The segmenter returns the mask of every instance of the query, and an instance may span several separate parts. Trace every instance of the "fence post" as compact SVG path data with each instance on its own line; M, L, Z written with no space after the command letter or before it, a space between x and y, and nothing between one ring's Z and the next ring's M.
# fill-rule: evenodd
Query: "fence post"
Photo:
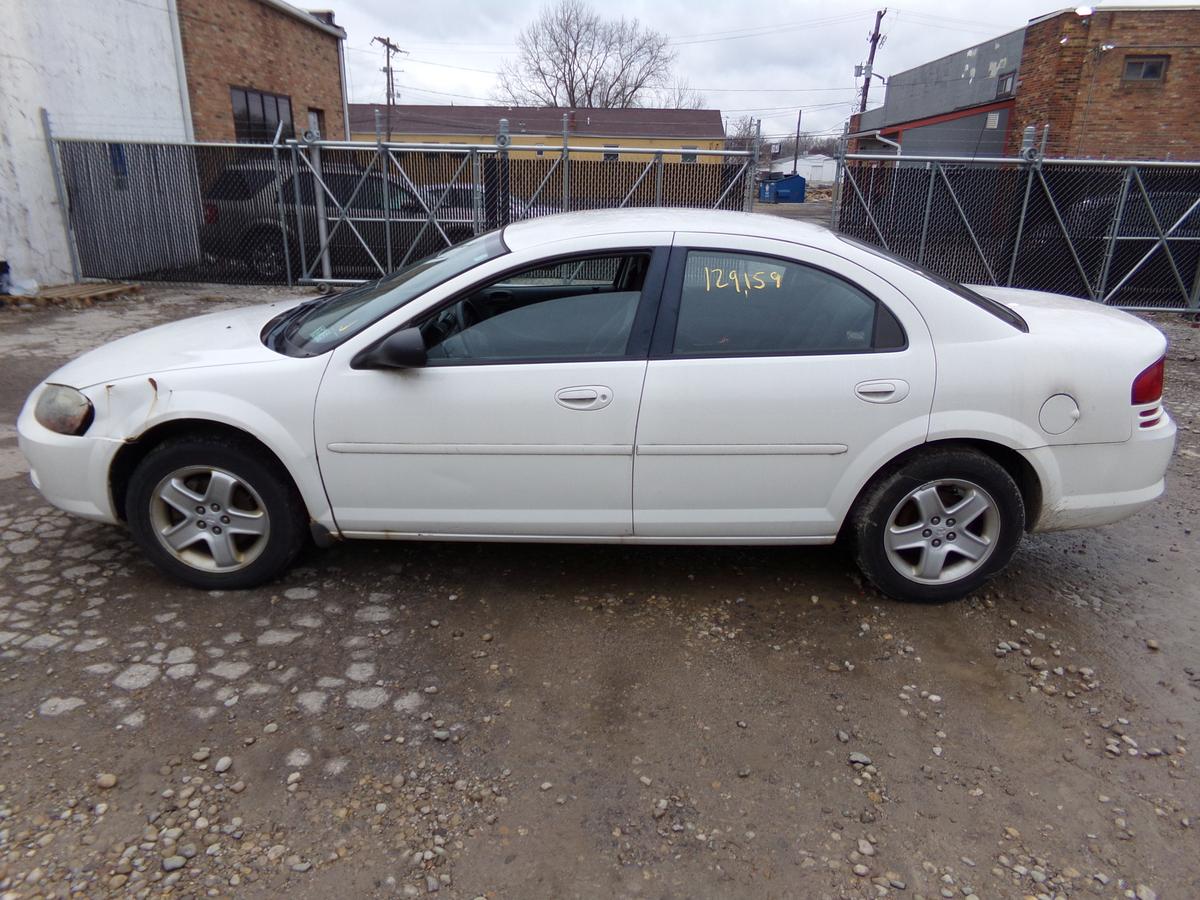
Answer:
M497 212L499 225L503 227L509 224L511 217L511 174L508 147L511 139L509 133L509 123L507 118L500 118L496 141L497 147Z
M81 267L74 232L71 224L64 180L60 161L53 136L48 111L43 107L40 112L49 159L54 179L57 199L60 209L69 255L73 280L77 284L81 279Z
M483 176L480 156L477 149L473 148L470 150L472 178L472 202L473 230L474 234L479 234L483 229Z
M390 179L390 150L386 149L383 140L383 114L377 107L374 112L375 116L376 146L377 157L382 163L381 169L386 251L386 268L390 273L393 269L391 230Z
M562 117L562 158L563 174L562 178L563 188L562 212L570 212L570 169L569 146L569 114L564 113Z
M832 206L830 226L833 231L838 232L840 223L840 213L842 186L846 166L847 142L846 135L848 131L848 125L844 125L842 135L838 138L836 158L835 179L832 195Z
M1035 152L1031 152L1023 164L1027 166L1027 180L1021 209L1018 220L1015 240L1006 283L1006 287L1012 287L1017 261L1036 169L1040 167L1041 157Z
M660 208L663 204L663 180L664 170L663 153L657 152L655 162L656 166L655 185L655 206Z
M301 259L301 278L307 278L309 274L308 269L305 227L304 223L305 213L302 203L300 161L297 142L292 139L289 143L291 153L292 165L294 198L300 255Z
M917 260L918 265L923 264L931 215L934 190L935 177L940 164L935 162L931 165L927 163L926 165L930 175L923 218L919 250Z
M1193 288L1189 304L1189 308L1196 310L1200 310L1200 259L1198 259L1196 269L1194 275Z
M314 195L316 211L319 246L321 247L321 261L322 278L327 281L332 280L332 272L326 215L324 175L322 165L320 141L320 136L318 132L317 140L310 144L310 155L316 181L314 185Z
M761 118L757 120L750 154L746 163L747 169L745 194L744 199L744 211L750 212L753 208L756 178L761 138Z
M1113 257L1115 252L1118 234L1120 230L1129 188L1135 167L1131 166L1126 169L1108 241L1106 243L1105 254L1102 265L1097 292L1103 303L1106 295L1106 287Z
M276 195L281 232L281 239L283 243L287 284L289 288L294 286L294 281L290 256L290 249L289 230L287 226L283 189L286 179L280 163L279 148L279 142L282 135L283 122L279 122L272 145L272 153L276 176Z

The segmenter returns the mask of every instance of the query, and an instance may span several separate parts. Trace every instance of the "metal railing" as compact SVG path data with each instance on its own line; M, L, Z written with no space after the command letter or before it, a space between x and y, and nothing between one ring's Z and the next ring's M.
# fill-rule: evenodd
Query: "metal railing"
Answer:
M879 245L941 275L960 282L1037 289L1078 296L1114 306L1147 310L1200 310L1200 163L1053 159L971 158L845 154L835 211L835 229Z
M475 235L519 220L563 211L638 206L748 209L753 197L756 152L685 148L576 146L508 147L501 140L493 144L429 144L278 140L271 144L113 142L53 138L52 157L62 177L82 277L254 283L351 283L377 277Z

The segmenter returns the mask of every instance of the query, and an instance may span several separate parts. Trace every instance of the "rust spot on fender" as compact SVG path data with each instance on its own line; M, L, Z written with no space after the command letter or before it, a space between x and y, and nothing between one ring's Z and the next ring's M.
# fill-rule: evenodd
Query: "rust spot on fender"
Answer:
M150 404L146 412L146 419L149 419L156 406L158 398L158 383L154 377L149 377L148 382L153 392L153 396Z

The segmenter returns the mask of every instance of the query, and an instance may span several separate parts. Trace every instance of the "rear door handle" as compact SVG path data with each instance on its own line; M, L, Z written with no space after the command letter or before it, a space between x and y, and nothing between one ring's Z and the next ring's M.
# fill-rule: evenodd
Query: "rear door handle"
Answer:
M613 393L609 387L598 385L566 387L555 392L555 399L557 403L565 408L575 410L590 410L601 409L609 405L612 401Z
M855 387L855 394L861 399L868 402L883 404L894 403L904 399L909 393L910 389L909 384L901 379L884 379L858 383Z

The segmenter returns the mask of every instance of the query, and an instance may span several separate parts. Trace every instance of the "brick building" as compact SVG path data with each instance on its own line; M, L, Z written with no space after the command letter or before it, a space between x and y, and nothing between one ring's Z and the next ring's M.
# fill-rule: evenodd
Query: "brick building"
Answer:
M851 148L866 152L894 152L893 141L908 155L996 156L1017 154L1025 126L1050 127L1047 155L1061 157L1200 160L1200 93L1194 86L1200 71L1200 8L1082 7L1038 17L1021 29L889 77L884 105L850 118Z
M324 138L339 140L347 136L347 109L344 72L344 31L334 24L331 12L306 12L280 0L175 0L194 136L199 141L270 141L282 120L287 136L317 127Z

